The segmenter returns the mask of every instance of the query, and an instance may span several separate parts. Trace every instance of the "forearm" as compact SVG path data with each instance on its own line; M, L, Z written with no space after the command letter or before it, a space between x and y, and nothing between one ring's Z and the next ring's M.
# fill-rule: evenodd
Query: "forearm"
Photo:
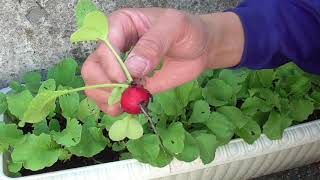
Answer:
M300 0L248 0L229 12L201 16L211 29L212 35L209 57L209 68L231 67L246 67L252 69L274 68L290 61L292 61L306 71L314 73L320 73L320 13L320 0L314 0L302 1Z
M244 34L243 30L242 25L239 18L236 14L229 12L224 13L215 13L201 16L202 20L206 23L207 27L210 31L208 50L208 61L207 68L210 69L225 68L237 66L240 62L243 53L244 47Z

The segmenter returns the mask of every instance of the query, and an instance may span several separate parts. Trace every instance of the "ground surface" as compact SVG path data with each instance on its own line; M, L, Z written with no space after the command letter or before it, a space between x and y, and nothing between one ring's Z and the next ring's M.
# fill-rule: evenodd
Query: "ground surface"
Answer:
M320 162L305 166L277 173L261 177L253 179L251 180L320 180Z

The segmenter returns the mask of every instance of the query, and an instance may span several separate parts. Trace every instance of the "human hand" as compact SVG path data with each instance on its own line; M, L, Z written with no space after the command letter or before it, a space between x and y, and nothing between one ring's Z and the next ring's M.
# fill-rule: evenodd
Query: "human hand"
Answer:
M138 79L142 78L144 81L144 87L149 90L152 94L161 92L178 86L195 79L207 68L231 67L237 64L228 60L222 60L226 57L218 53L214 53L214 48L223 50L231 48L218 48L217 43L224 44L226 39L221 37L215 38L213 33L223 29L212 26L212 20L216 18L216 23L223 20L220 18L204 16L197 16L173 9L149 8L146 9L125 9L114 12L109 17L109 38L112 45L119 51L126 52L133 46L131 53L125 63L132 76ZM85 62L82 69L82 75L85 81L86 85L90 85L115 82L125 82L126 80L121 68L111 51L103 43L99 43L96 51L91 54ZM111 93L111 89L86 90L87 96L95 101L102 111L115 116L121 113L120 105L108 106L107 99ZM164 60L161 70L156 73L151 77L146 76L151 72L159 65L162 59ZM218 59L214 57L218 57L223 62L215 61L209 61L209 59Z

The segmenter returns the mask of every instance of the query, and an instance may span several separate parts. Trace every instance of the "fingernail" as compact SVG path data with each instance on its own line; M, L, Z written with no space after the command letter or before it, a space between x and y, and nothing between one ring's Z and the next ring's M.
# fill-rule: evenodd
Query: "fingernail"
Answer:
M135 76L143 76L147 70L148 66L148 61L145 59L141 57L137 56L133 56L127 59L129 60L126 61L126 65L130 72L131 73Z

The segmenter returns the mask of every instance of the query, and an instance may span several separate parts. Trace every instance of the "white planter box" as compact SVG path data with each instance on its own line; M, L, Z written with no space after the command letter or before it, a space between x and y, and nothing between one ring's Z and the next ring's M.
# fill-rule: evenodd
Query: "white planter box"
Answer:
M139 162L135 160L128 160L109 163L60 171L19 178L10 178L5 175L7 171L6 166L6 156L0 153L0 180L10 179L37 180L57 180L61 179L80 180L88 179L99 180L113 179L126 180L142 180L146 179L177 180L203 180L246 179L264 175L308 164L320 160L320 120L311 122L288 128L285 132L282 140L273 141L269 140L266 136L262 135L252 146L239 139L233 140L228 144L217 149L215 160L211 163L207 165L203 165L199 159L191 163L187 163L175 160L169 165L163 168L156 168ZM0 121L4 118L1 116Z

